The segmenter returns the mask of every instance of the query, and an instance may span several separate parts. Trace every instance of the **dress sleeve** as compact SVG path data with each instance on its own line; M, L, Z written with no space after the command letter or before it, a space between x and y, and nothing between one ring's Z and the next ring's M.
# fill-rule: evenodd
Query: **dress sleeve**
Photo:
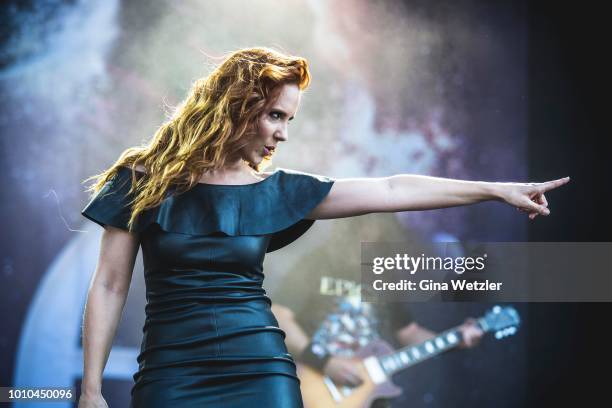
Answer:
M321 176L284 169L279 169L280 175L279 181L276 185L279 190L278 195L282 201L280 205L281 210L275 215L277 225L284 225L283 228L273 233L268 247L267 252L271 252L290 244L302 235L313 225L314 221L304 218L327 196L333 185L335 180L329 177Z
M124 230L128 230L128 223L131 213L130 201L133 199L133 195L128 195L131 185L131 171L124 167L120 167L117 173L109 180L105 184L93 197L80 214L104 227L108 225L119 228Z

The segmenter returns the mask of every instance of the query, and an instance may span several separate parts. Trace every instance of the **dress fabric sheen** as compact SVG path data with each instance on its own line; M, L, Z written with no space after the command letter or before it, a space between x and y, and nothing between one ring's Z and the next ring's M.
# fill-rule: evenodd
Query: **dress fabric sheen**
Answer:
M271 301L263 288L263 261L266 253L283 247L301 236L315 221L303 219L329 193L333 179L279 168L263 181L246 185L199 184L185 193L174 195L170 193L158 207L146 211L139 217L134 230L139 233L143 257L147 304L141 351L138 357L139 370L133 375L131 408L194 407L244 407L251 406L292 408L303 406L295 364L284 343L285 335L271 311ZM132 176L131 170L121 166L118 172L92 199L82 212L84 216L101 225L127 229L132 195L128 194Z

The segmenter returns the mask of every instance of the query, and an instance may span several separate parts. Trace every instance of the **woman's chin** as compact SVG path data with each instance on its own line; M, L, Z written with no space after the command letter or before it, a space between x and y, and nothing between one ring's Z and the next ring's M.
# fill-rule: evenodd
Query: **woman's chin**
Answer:
M259 160L260 158L260 163L266 161L270 161L272 159L273 155L273 153L268 153L270 154L262 154L258 155Z

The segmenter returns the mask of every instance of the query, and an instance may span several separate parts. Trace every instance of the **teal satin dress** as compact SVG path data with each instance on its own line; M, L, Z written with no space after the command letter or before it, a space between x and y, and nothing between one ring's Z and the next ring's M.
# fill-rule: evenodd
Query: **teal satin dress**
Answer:
M134 375L131 404L132 408L193 407L303 407L295 364L284 343L285 335L271 311L271 301L262 287L264 254L283 247L301 236L315 222L303 218L324 199L332 187L333 179L279 168L263 181L246 185L226 185L200 184L180 195L169 194L159 206L144 213L138 218L135 231L139 233L143 257L147 304L141 351L138 357L139 369ZM125 229L130 215L128 192L131 180L131 170L123 167L93 198L81 213L96 223Z

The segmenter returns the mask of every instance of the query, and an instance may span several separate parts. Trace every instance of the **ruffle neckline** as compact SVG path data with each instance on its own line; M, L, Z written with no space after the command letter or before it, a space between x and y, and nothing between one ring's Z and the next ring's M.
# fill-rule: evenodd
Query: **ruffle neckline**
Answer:
M150 226L155 225L167 232L194 235L207 235L221 233L229 236L250 235L272 235L267 252L279 249L294 241L311 227L315 220L304 219L328 194L334 182L332 178L279 168L265 179L256 183L233 185L199 183L188 191L178 195L169 195L159 206L140 214L133 232L145 233ZM131 181L131 170L125 167L120 167L116 175L97 193L83 210L82 215L103 226L108 225L127 230L127 225L130 215L129 201L133 198L128 193Z

